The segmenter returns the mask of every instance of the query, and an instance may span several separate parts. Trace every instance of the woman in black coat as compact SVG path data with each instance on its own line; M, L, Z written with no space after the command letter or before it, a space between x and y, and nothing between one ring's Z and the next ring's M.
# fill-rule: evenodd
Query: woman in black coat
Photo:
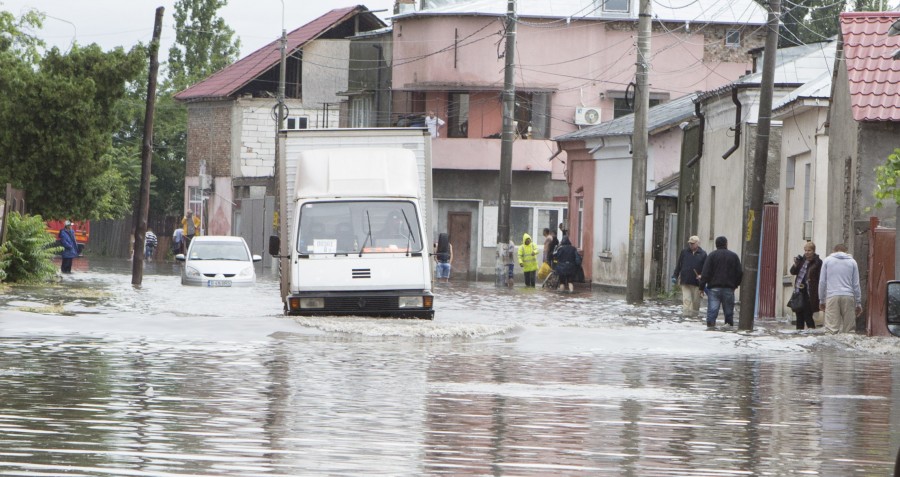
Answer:
M574 292L574 278L578 268L580 267L580 257L576 248L571 243L568 236L563 236L559 246L554 253L556 261L555 270L559 277L560 281L560 287L567 286L570 292Z
M812 329L816 328L813 316L820 306L818 291L822 261L819 256L815 253L816 247L813 242L807 242L804 246L804 254L794 258L794 263L790 270L791 274L796 276L794 287L807 295L807 306L800 310L795 310L797 330L803 330L805 325Z

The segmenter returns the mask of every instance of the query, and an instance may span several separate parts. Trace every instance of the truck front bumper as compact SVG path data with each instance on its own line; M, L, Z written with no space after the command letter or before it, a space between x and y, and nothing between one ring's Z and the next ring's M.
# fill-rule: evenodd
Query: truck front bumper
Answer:
M389 291L340 292L304 292L288 295L285 305L287 314L305 316L346 315L433 319L434 315L433 304L433 293L420 290L391 290Z

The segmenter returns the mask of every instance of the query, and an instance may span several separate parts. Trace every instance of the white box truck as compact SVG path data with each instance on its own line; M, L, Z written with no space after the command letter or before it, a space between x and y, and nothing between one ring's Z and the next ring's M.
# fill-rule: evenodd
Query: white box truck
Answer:
M430 231L431 181L430 138L425 130L404 128L344 129L285 131L279 132L279 172L281 192L281 233L270 241L270 253L279 255L285 313L295 315L352 315L433 318L432 268Z

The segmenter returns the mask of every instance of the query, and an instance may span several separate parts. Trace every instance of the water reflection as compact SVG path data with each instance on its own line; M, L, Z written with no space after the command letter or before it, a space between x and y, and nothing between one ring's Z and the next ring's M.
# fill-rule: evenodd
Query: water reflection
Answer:
M587 335L587 339L678 339L679 306L627 310L618 298L491 291L476 285L439 289L442 312L434 323L333 319L325 325L280 317L276 282L264 280L251 290L184 289L177 284L177 268L145 275L145 286L134 290L120 265L98 267L50 289L17 289L1 298L7 309L59 299L72 314L64 318L77 333L10 333L10 326L28 326L4 316L0 324L0 428L0 473L18 475L412 475L604 476L887 475L892 465L898 426L894 355L859 354L845 347L817 344L800 351L785 346L776 351L683 353L638 352L605 346L571 349L560 343L567 333ZM801 335L742 337L742 341L805 340ZM157 323L166 331L147 334L140 323ZM83 328L96 315L106 324ZM735 335L713 334L715 343Z

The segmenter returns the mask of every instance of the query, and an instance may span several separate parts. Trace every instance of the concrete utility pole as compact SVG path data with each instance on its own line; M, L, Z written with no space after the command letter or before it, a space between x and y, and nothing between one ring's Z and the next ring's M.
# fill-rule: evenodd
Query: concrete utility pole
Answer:
M132 263L132 284L138 286L142 284L145 236L149 211L150 184L151 176L153 128L158 71L159 67L158 55L164 7L158 7L156 11L153 35L150 45L150 60L142 148L142 165L140 190L133 217L135 226Z
M651 23L651 7L650 0L640 0L640 6L638 26L638 47L636 67L636 83L634 101L634 124L632 140L632 168L631 205L629 227L629 245L627 267L626 302L633 304L643 303L644 283L644 251L645 241L646 195L648 148L648 126L647 119L649 107L649 66Z
M744 272L740 293L740 303L739 330L752 330L754 323L760 248L762 212L770 136L775 69L781 5L780 0L770 0L766 39L760 91L758 122L755 150L748 172L748 180L751 181L749 207L744 216L746 227L744 239L742 262Z
M285 109L286 43L286 31L283 25L280 47L280 68L277 94L275 140L273 173L275 186L275 198L273 232L274 236L280 236L282 231L287 229L287 217L282 216L281 211L286 209L286 197L282 197L285 192L281 184L285 174L285 165L280 159L281 154L279 136L279 132L284 129ZM283 257L288 256L288 240L282 240L280 244L278 264L280 272L280 284L281 296L285 296L289 293L288 259Z
M508 244L510 239L511 193L512 173L512 162L513 144L515 136L515 105L514 58L516 35L516 9L515 0L508 0L508 8L506 22L504 86L502 101L503 110L500 167L497 236L497 285L505 282L505 267L509 262Z

